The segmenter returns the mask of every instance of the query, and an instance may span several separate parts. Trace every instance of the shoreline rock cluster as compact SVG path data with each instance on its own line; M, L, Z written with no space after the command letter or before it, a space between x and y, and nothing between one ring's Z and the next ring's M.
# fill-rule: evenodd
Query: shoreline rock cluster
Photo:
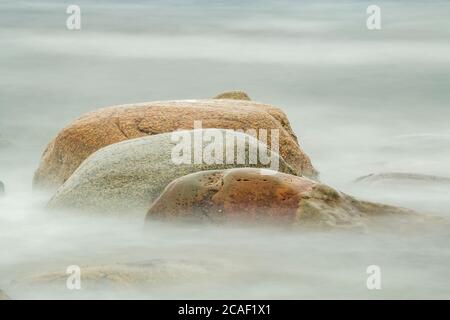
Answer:
M50 142L43 155L33 180L34 189L55 192L47 206L52 209L75 209L84 212L93 211L107 214L133 212L146 216L145 220L162 219L170 220L174 219L205 220L217 223L237 219L255 221L269 220L273 223L284 222L295 224L337 225L347 224L379 214L405 214L407 210L385 205L361 201L318 182L318 173L308 156L302 149L287 117L281 109L270 105L254 102L244 92L235 91L221 94L212 99L163 101L110 107L97 110L84 115L67 126ZM203 162L173 163L174 144L173 135L195 135L199 133L216 139L200 142L201 150L213 149L213 155L224 154L230 149L223 145L217 145L217 136L232 136L232 141L241 142L248 157L242 162ZM275 170L267 163L251 162L250 150L271 150L268 154L278 165ZM278 150L273 150L274 142L268 136L264 136L259 132L269 132L274 129L278 130ZM237 148L232 145L233 159L237 160ZM186 149L195 154L195 142ZM194 121L201 121L202 129L196 129ZM247 134L250 129L255 129L256 134Z
M203 129L211 128L235 130L262 129L268 130L275 129L279 130L279 153L291 167L295 169L297 175L304 175L313 178L317 177L317 173L306 153L302 150L286 116L279 108L269 105L246 100L226 99L214 99L162 101L109 107L101 109L85 114L61 130L55 138L48 145L42 156L41 162L35 174L33 181L33 189L47 189L53 191L60 187L89 156L102 148L122 141L181 130L194 130L194 122L201 120Z
M136 139L128 140L105 147L88 157L74 173L58 190L48 204L48 208L65 208L85 210L108 213L145 213L153 202L170 182L177 178L184 176L190 173L208 170L233 168L234 167L265 167L262 163L250 164L248 157L242 164L210 163L183 163L174 165L172 157L172 151L175 145L171 140L170 132ZM199 131L203 134L231 135L237 143L243 143L248 154L249 149L260 147L264 145L253 137L237 132L220 129L204 129ZM273 154L279 164L279 170L286 173L295 174L295 170L290 167L278 154ZM196 130L178 132L190 136L196 135ZM208 144L203 142L203 148ZM193 150L193 144L189 148Z

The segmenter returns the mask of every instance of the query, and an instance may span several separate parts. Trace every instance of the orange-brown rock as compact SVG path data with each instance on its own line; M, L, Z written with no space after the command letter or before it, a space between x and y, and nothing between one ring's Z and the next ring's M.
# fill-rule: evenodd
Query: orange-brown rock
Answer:
M40 165L35 174L33 184L35 188L48 189L55 189L64 183L86 158L96 151L106 146L126 140L156 134L170 132L180 129L193 129L194 121L201 120L203 128L219 128L241 130L256 129L279 130L279 136L280 154L298 175L303 175L315 178L317 173L311 163L309 158L302 150L285 114L278 108L270 105L242 100L206 99L208 100L187 100L154 102L108 107L91 112L86 114L66 127L50 142L43 154ZM270 136L267 142L270 146Z
M245 221L266 220L273 222L285 222L295 224L301 224L312 223L320 225L332 225L351 224L373 214L390 213L403 213L410 212L405 209L379 204L359 201L350 196L335 190L327 186L306 178L263 169L245 168L237 168L226 170L213 170L194 173L177 179L172 182L152 205L147 215L146 220L159 219L173 219L202 220L216 222L222 222L236 219Z

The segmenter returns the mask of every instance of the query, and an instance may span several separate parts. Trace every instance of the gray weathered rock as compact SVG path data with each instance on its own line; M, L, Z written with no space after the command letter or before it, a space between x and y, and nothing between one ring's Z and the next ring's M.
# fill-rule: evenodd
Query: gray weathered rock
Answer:
M130 140L108 146L98 151L85 160L69 179L60 187L48 204L48 208L65 208L110 213L127 212L135 212L144 215L152 203L172 180L190 173L206 170L223 169L238 167L248 167L269 168L278 161L278 171L294 174L294 170L275 152L271 154L272 163L262 164L258 159L257 163L252 163L248 156L238 164L236 159L233 164L219 163L199 163L175 164L172 155L179 140L174 140L174 135L188 137L190 141L194 135L213 135L218 134L218 138L228 136L236 140L235 145L243 145L246 155L258 148L265 151L266 146L251 136L234 131L222 129L198 129L200 130L178 131L174 133L167 133ZM220 146L217 152L218 156L221 150L226 155L227 145L221 145L213 139L214 142L203 142L203 148ZM202 148L196 147L193 142L186 152L189 156L194 151ZM239 148L231 150L231 155L237 156Z

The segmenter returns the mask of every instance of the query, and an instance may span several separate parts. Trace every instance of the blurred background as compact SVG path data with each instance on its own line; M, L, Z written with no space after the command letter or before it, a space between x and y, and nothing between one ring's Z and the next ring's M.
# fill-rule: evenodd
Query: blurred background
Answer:
M353 183L356 178L370 173L399 172L450 177L450 1L205 1L17 1L1 0L0 5L0 180L5 183L7 194L0 203L0 287L20 275L50 268L59 268L67 262L69 253L89 264L104 251L104 261L111 261L122 255L123 243L130 243L128 259L142 256L142 248L163 256L169 251L175 258L194 248L200 257L210 262L219 257L234 266L251 269L255 279L246 284L241 273L229 276L238 281L209 282L217 291L205 289L205 297L283 298L322 297L449 297L450 236L448 229L412 236L395 235L396 225L387 233L366 234L316 233L309 235L286 235L242 232L223 248L220 239L225 231L204 230L211 240L206 249L202 235L191 231L175 242L163 236L186 231L158 231L159 247L148 249L132 225L129 238L124 234L117 243L109 238L120 225L80 229L79 224L50 218L41 212L42 201L31 196L31 179L46 145L60 129L85 112L109 105L171 99L208 98L227 90L245 90L253 100L278 106L286 112L303 148L321 174L322 181L361 198L404 206L449 218L450 188L448 184L417 181L388 181L381 184ZM365 288L365 265L383 262L391 284L374 294ZM366 28L366 9L371 3L381 7L381 30L371 31ZM75 3L81 7L81 31L68 31L66 7ZM174 286L166 296L186 298L193 287ZM290 270L277 270L281 264ZM234 250L248 250L240 255ZM21 298L27 292L17 291Z

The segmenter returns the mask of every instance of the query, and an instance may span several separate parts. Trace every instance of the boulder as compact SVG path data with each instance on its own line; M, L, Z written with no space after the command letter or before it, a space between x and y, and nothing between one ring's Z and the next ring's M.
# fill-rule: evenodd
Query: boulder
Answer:
M88 113L64 128L49 144L44 152L39 166L34 176L33 183L34 188L41 189L55 190L64 183L85 159L98 150L109 145L131 139L174 131L179 129L188 130L194 129L194 121L201 121L202 128L218 128L238 130L261 129L271 130L276 128L279 132L279 153L295 171L296 175L303 175L314 178L317 174L309 158L302 150L285 114L278 108L270 105L244 100L215 99L205 100L187 100L152 102L109 107ZM258 135L261 141L270 145L271 138L266 142Z
M3 182L1 180L0 183L0 197L4 195L5 193L5 187Z
M126 141L108 146L91 155L58 190L48 204L48 208L60 208L79 209L90 211L113 213L135 212L145 214L154 200L172 180L197 171L243 167L270 168L277 165L277 170L293 174L297 173L279 155L269 150L270 162L262 163L258 158L256 162L248 155L257 150L263 150L268 147L251 136L234 131L221 129L202 129L160 134ZM221 139L227 139L231 137L230 143L221 144ZM203 158L196 159L199 150L203 152ZM194 142L198 137L203 138L199 145ZM179 158L180 155L188 155L187 159ZM216 137L210 140L204 137ZM246 157L240 157L243 153ZM181 150L181 145L185 150Z
M226 99L241 100L245 100L249 101L251 100L249 96L245 92L241 91L228 91L230 92L225 92L214 97L214 99Z
M194 173L177 179L168 185L162 194L152 205L146 217L147 221L156 219L171 220L180 219L190 221L207 221L218 223L235 220L248 221L269 221L273 223L328 225L348 225L360 222L369 216L381 214L399 214L412 213L409 210L385 205L361 201L318 182L305 178L278 172L264 171L252 168L237 168L225 170L213 170Z

